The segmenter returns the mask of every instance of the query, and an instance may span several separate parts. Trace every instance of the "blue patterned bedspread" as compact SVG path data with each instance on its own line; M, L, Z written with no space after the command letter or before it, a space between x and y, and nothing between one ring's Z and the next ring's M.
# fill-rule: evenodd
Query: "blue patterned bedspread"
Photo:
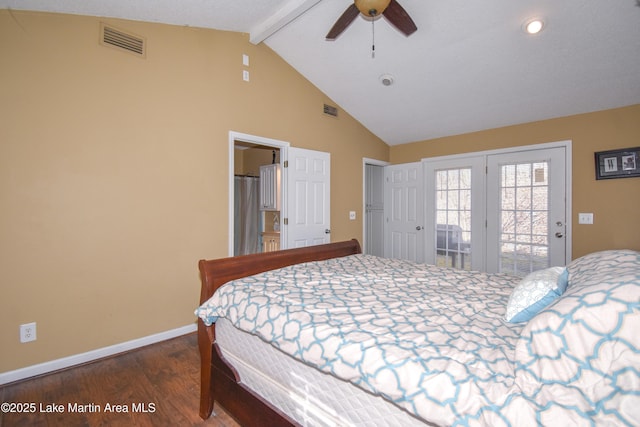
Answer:
M208 325L225 316L237 327L260 337L291 356L385 398L418 417L438 425L524 426L529 425L590 425L599 418L622 426L640 418L638 338L628 337L630 352L624 353L634 368L616 373L619 382L613 385L601 373L589 373L589 382L606 381L608 387L603 398L616 407L601 407L581 390L580 375L583 366L567 371L567 364L582 363L565 352L566 338L544 327L531 329L537 317L526 324L511 324L503 320L508 297L520 278L506 275L462 271L364 255L353 256L296 265L231 282L222 287L195 312ZM639 327L637 288L630 305L618 307ZM619 415L619 397L631 398L625 414ZM549 334L560 349L539 344L549 339ZM587 352L583 357L599 360L599 355ZM558 327L572 327L565 318ZM608 359L617 350L606 347ZM631 388L622 395L617 392L623 387ZM564 314L556 314L551 317L563 319Z

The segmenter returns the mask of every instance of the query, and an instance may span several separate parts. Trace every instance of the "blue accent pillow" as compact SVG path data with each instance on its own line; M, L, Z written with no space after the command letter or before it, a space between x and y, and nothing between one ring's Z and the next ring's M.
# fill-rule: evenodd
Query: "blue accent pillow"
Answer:
M506 322L517 323L528 321L538 313L562 295L566 289L568 281L568 272L566 268L562 267L552 267L546 269L535 271L526 276L516 287L513 291L508 302L505 317Z

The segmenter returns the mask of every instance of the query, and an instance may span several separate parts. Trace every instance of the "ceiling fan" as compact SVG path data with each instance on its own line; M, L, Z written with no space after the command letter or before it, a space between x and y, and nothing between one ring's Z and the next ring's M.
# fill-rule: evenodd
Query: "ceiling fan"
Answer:
M334 40L355 20L360 13L369 18L374 18L382 14L390 23L407 36L411 35L417 28L414 22L402 6L395 0L354 0L354 3L350 5L335 23L325 38L328 40Z

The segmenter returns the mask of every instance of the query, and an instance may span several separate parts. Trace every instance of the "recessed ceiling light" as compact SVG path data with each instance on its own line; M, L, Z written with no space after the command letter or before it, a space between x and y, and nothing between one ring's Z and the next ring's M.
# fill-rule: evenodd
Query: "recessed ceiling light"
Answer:
M544 27L544 23L541 19L535 18L537 19L532 19L525 22L523 26L524 30L529 34L536 34L540 32L543 28Z
M392 75L388 74L384 74L379 77L380 82L385 86L390 86L394 83L394 79Z

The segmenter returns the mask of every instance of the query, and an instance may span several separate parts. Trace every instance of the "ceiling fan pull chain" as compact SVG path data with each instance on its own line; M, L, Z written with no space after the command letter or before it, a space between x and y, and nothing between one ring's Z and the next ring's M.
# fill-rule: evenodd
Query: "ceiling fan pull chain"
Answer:
M372 21L372 59L376 58L375 57L375 27L374 23L375 21L372 17L371 23Z

